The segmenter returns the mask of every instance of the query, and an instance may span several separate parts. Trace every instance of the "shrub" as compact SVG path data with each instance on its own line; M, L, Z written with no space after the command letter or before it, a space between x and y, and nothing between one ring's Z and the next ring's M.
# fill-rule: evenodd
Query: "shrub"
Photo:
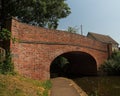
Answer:
M14 74L14 66L11 60L12 59L11 56L10 51L7 51L10 49L6 48L5 52L6 50L5 54L6 52L5 60L2 62L0 62L0 73L5 74L12 74L10 73ZM13 43L17 40L14 36L14 39L11 35L11 32L8 30L4 28L2 28L2 30L0 32L0 41L5 41L12 40Z
M3 74L14 74L14 66L11 60L11 56L10 52L6 52L6 57L5 61L1 62L0 65L0 73Z
M8 30L4 28L3 27L0 33L0 39L3 40L10 40L11 38L11 32Z
M107 73L109 75L120 75L120 51L116 51L118 52L114 52L110 58L106 61L105 62L102 66L101 64L100 70L102 70L102 71Z

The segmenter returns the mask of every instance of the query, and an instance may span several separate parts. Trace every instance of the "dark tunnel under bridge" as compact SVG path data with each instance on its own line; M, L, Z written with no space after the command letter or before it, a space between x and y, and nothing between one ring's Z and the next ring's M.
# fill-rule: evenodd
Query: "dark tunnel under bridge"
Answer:
M50 69L50 76L51 78L58 77L62 77L60 76L65 77L71 78L75 77L86 76L97 75L97 67L96 60L89 54L84 52L76 51L74 52L68 52L60 55L55 58L51 64Z

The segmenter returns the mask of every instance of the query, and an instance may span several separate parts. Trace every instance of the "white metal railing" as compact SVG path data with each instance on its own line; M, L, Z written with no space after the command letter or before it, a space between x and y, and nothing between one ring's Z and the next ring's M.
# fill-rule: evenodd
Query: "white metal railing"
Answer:
M4 61L5 59L5 49L4 49L0 47L0 62Z

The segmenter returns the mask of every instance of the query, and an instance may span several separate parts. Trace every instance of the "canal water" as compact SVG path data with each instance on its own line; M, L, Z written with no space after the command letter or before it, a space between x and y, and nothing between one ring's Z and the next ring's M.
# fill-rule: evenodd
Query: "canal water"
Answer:
M101 77L84 77L72 79L89 95L90 96L120 96L120 76L103 76Z

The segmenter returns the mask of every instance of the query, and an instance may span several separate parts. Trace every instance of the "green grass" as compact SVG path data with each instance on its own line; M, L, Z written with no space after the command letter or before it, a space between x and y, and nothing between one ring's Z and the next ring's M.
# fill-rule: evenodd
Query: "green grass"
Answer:
M0 73L0 96L49 96L49 91L52 85L50 81L51 80L43 81L34 80L27 78L25 78L21 76L15 75L17 76L7 75L1 75Z

